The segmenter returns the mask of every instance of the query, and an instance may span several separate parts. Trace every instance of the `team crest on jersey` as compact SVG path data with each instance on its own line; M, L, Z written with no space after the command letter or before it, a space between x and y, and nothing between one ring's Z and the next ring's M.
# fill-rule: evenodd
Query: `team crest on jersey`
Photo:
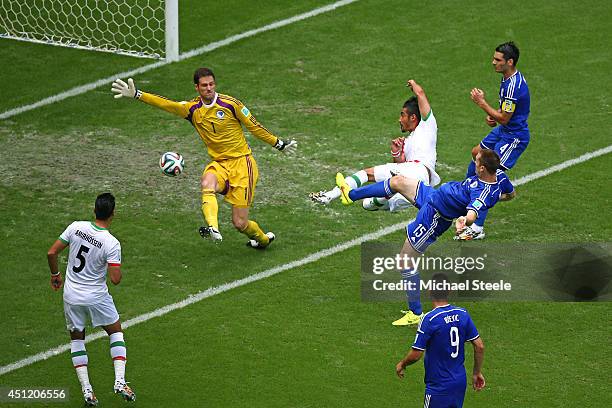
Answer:
M478 210L481 208L482 208L483 204L480 200L476 199L472 204L472 207Z
M241 111L245 117L247 117L251 114L250 113L249 109L245 106L246 107L243 107Z
M225 113L223 111L219 110L216 113L217 118L222 119L224 119Z
M513 113L515 111L516 105L514 102L508 99L505 99L501 107L502 111L509 113Z
M476 180L474 180L470 185L471 188L476 188L478 185L478 181Z

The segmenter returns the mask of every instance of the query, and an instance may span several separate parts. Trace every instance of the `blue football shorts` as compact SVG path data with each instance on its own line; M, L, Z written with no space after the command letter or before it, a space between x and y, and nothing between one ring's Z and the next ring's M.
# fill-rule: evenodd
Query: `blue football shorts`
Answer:
M512 131L505 131L502 126L497 126L480 142L480 146L486 149L493 150L499 155L501 168L505 170L511 169L516 163L529 144L530 139L530 135L528 130L518 132Z
M426 392L424 399L424 408L462 408L464 400L465 391L452 394L444 395L433 395Z
M415 205L419 210L415 219L406 228L407 237L413 247L417 252L422 253L441 235L452 225L452 220L444 217L429 203L429 197L436 189L422 182L419 182L415 199Z

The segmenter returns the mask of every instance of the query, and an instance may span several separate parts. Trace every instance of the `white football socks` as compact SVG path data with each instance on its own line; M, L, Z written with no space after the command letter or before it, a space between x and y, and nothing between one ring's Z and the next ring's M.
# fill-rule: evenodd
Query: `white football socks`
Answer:
M110 353L112 358L115 371L115 382L125 383L126 350L123 333L122 332L112 333L109 337L110 343Z
M85 346L85 340L71 340L71 354L73 365L75 369L80 383L83 390L92 388L89 380L88 373L88 357Z

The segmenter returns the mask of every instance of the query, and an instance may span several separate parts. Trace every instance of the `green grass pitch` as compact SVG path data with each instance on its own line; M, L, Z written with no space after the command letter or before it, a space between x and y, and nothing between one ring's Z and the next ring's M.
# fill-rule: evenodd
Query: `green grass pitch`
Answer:
M74 219L90 219L96 194L109 190L117 196L117 213L111 230L122 242L124 281L110 290L124 321L209 288L279 266L414 216L414 210L398 214L366 213L359 208L317 207L308 201L307 193L331 186L337 170L347 172L388 161L388 139L399 136L398 113L409 94L404 82L412 77L423 85L438 119L438 170L444 181L463 177L471 149L487 132L482 113L468 98L471 87L483 87L491 104L496 99L499 77L489 65L495 45L511 39L521 47L520 67L531 87L531 144L510 175L517 178L610 145L609 39L610 6L604 1L521 1L512 3L433 1L415 2L362 0L322 15L240 41L218 50L136 76L137 87L178 100L194 97L191 75L199 65L215 69L219 91L240 98L266 127L281 136L299 140L299 154L290 160L254 138L250 141L261 172L252 217L279 238L267 251L247 251L244 237L231 227L229 206L219 205L223 245L204 242L196 232L200 222L198 180L208 157L191 125L143 104L113 99L108 86L0 121L0 236L2 328L0 362L3 366L67 342L60 294L50 291L45 252L60 232ZM394 367L414 339L414 330L391 327L401 305L394 303L363 303L359 291L360 249L354 248L214 297L125 330L128 353L127 376L143 407L323 407L422 406L422 362L410 367L403 382L395 378ZM488 387L478 395L468 389L465 407L601 407L609 405L609 373L612 368L611 303L465 303L487 345L484 369ZM612 155L605 155L519 187L517 200L497 206L486 223L490 242L609 242L612 232L610 220ZM152 61L0 39L0 111L5 111ZM327 4L325 0L205 3L181 1L181 51L187 50ZM49 406L81 406L80 390L68 352L0 376L0 387L67 387L71 393L70 403ZM113 373L106 339L89 342L90 378L103 408L125 405L112 391ZM171 149L185 155L185 173L175 180L161 176L157 164L160 154ZM400 230L381 240L400 245L404 238ZM471 371L472 352L467 347L466 366ZM449 232L440 241L452 240Z

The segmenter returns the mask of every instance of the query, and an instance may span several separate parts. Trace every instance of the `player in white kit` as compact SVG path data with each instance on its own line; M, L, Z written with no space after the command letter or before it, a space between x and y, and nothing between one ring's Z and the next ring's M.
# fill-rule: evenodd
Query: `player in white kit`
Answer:
M407 84L415 95L404 103L399 120L401 133L409 133L408 137L401 137L391 141L391 151L393 162L361 170L350 176L346 177L346 182L353 188L361 187L365 182L380 182L399 174L422 181L432 186L437 185L441 180L435 170L436 161L437 123L426 95L421 86L413 80L409 80ZM370 198L363 201L363 207L367 210L383 210L396 211L413 206L400 194L396 194L388 200L384 198ZM339 188L335 187L331 190L311 193L310 198L315 202L326 205L341 196Z
M97 197L94 210L96 221L76 221L69 225L50 248L47 255L51 276L51 286L56 291L63 287L64 311L67 327L70 333L72 361L81 385L86 405L95 407L98 403L89 380L88 371L88 358L85 346L85 326L90 319L93 327L102 326L109 336L111 357L113 361L115 373L114 391L128 401L135 401L135 394L125 382L126 348L118 313L106 283L107 272L113 284L118 285L121 280L121 247L119 241L108 231L114 215L115 199L111 193L103 193ZM70 246L64 283L58 268L58 254Z

